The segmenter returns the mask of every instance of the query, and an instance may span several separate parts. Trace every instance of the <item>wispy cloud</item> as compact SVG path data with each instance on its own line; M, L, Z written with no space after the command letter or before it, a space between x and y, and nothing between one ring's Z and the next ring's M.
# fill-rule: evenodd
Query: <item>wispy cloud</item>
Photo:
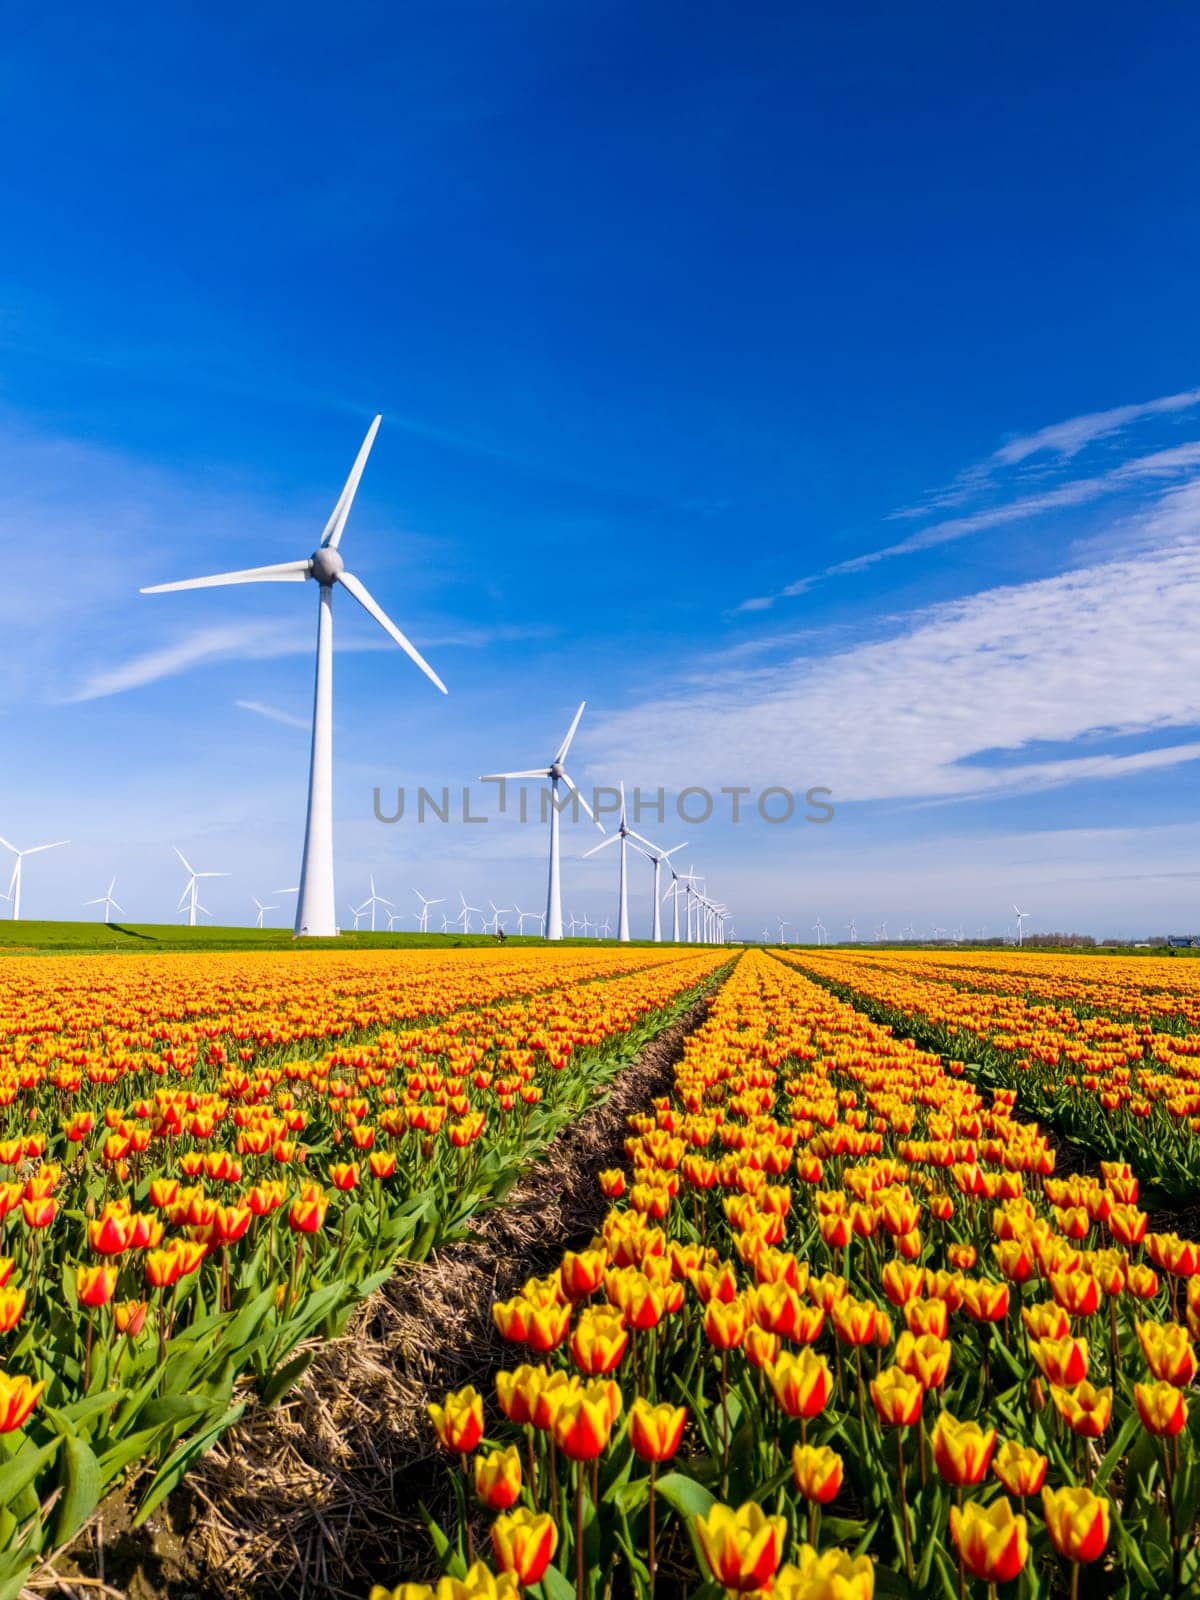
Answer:
M239 699L234 702L236 707L288 727L305 731L309 730L310 724L307 720L261 701Z
M825 654L799 653L775 664L724 665L667 697L610 717L592 729L596 771L617 761L643 784L828 784L841 801L953 798L1050 788L1077 781L1109 780L1198 759L1200 746L1189 736L1164 745L1163 734L1200 726L1200 646L1193 623L1200 597L1200 481L1175 490L1165 539L1150 541L1145 528L1139 552L1033 582L1009 585L913 613L884 637ZM1025 763L980 765L978 758L996 751L1031 752ZM1137 737L1160 748L1128 749Z
M92 673L67 699L71 702L90 701L130 691L185 672L197 666L223 661L272 658L303 653L311 648L309 641L301 638L297 630L274 625L251 622L203 628L191 632L171 644L139 654L115 666Z
M995 451L991 459L997 465L1012 466L1044 451L1068 460L1096 440L1113 435L1146 418L1179 412L1200 405L1200 387L1144 402L1126 405L1086 414L1041 428L1032 433L1014 438Z

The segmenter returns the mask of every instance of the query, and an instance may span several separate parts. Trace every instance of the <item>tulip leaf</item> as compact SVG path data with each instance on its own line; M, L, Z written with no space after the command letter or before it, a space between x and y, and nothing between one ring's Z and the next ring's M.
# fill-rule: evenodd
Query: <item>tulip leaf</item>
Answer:
M260 1401L265 1406L272 1406L297 1383L312 1362L316 1351L310 1350L301 1353L274 1371L260 1390Z
M14 1455L0 1467L0 1506L9 1506L33 1480L50 1461L63 1443L64 1435L60 1434L39 1448L27 1439Z
M562 1572L555 1564L551 1563L547 1568L539 1586L545 1600L576 1600L576 1585L568 1580Z
M192 1462L205 1453L225 1430L240 1418L245 1408L245 1402L241 1402L224 1413L216 1423L198 1436L184 1441L172 1454L156 1474L146 1495L137 1508L133 1525L139 1526L175 1488Z
M62 1482L63 1492L55 1509L51 1542L55 1546L63 1545L73 1536L95 1509L101 1497L102 1480L99 1462L88 1444L77 1436L68 1436L64 1442L62 1461L63 1478Z

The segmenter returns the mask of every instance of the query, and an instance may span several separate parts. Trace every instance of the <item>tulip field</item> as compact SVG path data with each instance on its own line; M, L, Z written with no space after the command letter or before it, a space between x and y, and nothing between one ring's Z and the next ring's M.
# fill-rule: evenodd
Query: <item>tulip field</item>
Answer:
M594 1236L491 1310L511 1358L489 1380L437 1397L428 1415L459 1509L428 1521L444 1577L403 1559L371 1600L489 1600L752 1595L783 1600L1179 1595L1199 1592L1200 1421L1192 1399L1200 1321L1200 1246L1143 1210L1140 1172L1157 1182L1177 1163L1181 1195L1200 1121L1193 1076L1198 968L1179 962L1108 963L1025 953L744 952L684 1046L671 1089L630 1117L624 1163L600 1174L603 1216ZM1034 1113L1042 1106L1085 1159L1069 1175L1056 1175L1057 1146Z
M268 1405L301 1379L316 1339L338 1335L354 1307L389 1277L399 1259L417 1260L463 1234L475 1212L498 1203L559 1129L585 1109L640 1048L712 981L728 956L716 950L577 948L6 958L0 976L0 1597L16 1596L41 1558L68 1544L111 1493L128 1494L137 1520L149 1516L254 1396Z

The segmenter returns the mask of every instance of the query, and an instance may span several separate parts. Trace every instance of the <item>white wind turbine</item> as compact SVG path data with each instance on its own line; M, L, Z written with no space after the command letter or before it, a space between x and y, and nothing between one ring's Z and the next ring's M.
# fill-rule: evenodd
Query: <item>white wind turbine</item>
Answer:
M123 915L123 910L115 900L113 893L115 889L115 877L113 877L104 895L85 902L85 906L98 905L104 905L104 920L105 924L111 923L111 912L115 910Z
M484 931L494 935L501 931L500 917L510 914L511 908L498 907L495 902L489 899L489 904L492 910L492 915L489 926L485 920Z
M606 837L601 843L585 853L584 859L593 856L613 843L618 843L619 876L618 891L618 942L629 942L630 938L628 907L628 866L627 855L628 841L632 834L627 822L623 780L620 785L621 806L619 827L615 833Z
M16 858L5 898L12 902L11 918L15 921L20 919L23 857L64 846L71 841L61 841L19 850L6 839L0 836L0 845L9 850Z
M819 947L824 945L825 941L825 928L819 917L813 925L813 930L817 935L817 942Z
M188 881L180 897L176 910L182 910L187 906L189 926L195 927L198 912L211 916L210 912L198 902L198 881L203 878L213 878L229 876L228 872L196 872L178 848L173 846L173 850L189 875Z
M413 892L421 902L421 908L418 920L420 933L425 935L428 931L428 916L430 907L445 903L444 897L430 898L425 897L420 890L414 888Z
M472 914L483 915L482 909L468 904L460 890L461 911L455 920L461 924L461 931L465 934L470 933L470 918Z
M319 604L314 706L305 838L295 928L297 936L331 936L337 933L334 894L332 775L332 681L333 659L332 600L334 585L340 583L399 646L442 693L447 691L440 678L357 578L347 570L338 549L351 507L381 420L377 415L369 428L349 476L326 525L318 548L306 559L143 588L141 593L156 593L257 582L303 582L311 578L318 584Z
M856 921L853 916L847 924L847 928L849 936L849 940L852 944L857 942L857 934Z
M353 925L353 929L357 931L360 925L360 921L366 910L365 905L356 907L352 905L349 908L354 920Z
M558 786L562 782L602 833L606 831L596 819L581 792L565 769L564 763L586 705L582 701L564 738L548 767L484 776L480 781L516 780L531 778L550 779L550 823L549 864L545 937L549 940L560 940L563 936L560 864Z
M256 927L260 929L264 928L265 924L265 913L279 909L278 905L265 904L259 901L256 896L252 896L253 903L255 904L257 912L256 921Z
M569 913L568 926L568 931L570 936L574 937L579 926L579 921L574 913Z
M377 894L373 874L369 874L370 895L362 904L361 911L370 911L370 932L376 932L376 907L380 905L390 909L394 909L394 903L388 899Z
M644 847L640 852L652 862L654 873L653 915L652 942L662 942L660 888L661 867L665 861L670 867L669 858L680 850L686 847L686 841L668 850L663 850L635 831L630 829L630 837Z
M1017 936L1016 941L1018 947L1021 947L1023 943L1023 925L1029 914L1020 910L1014 903L1013 908L1017 917L1016 932Z
M518 917L518 934L523 935L525 918L529 917L540 923L539 931L544 930L545 922L545 914L524 910L514 903L513 911Z
M778 943L782 945L784 942L784 930L789 924L785 919L777 918L778 936Z

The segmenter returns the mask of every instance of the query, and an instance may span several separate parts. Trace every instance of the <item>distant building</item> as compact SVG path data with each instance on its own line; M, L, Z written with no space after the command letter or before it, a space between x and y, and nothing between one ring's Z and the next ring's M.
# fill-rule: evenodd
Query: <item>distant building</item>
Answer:
M1170 948L1185 949L1200 949L1200 935L1168 935L1166 943Z

